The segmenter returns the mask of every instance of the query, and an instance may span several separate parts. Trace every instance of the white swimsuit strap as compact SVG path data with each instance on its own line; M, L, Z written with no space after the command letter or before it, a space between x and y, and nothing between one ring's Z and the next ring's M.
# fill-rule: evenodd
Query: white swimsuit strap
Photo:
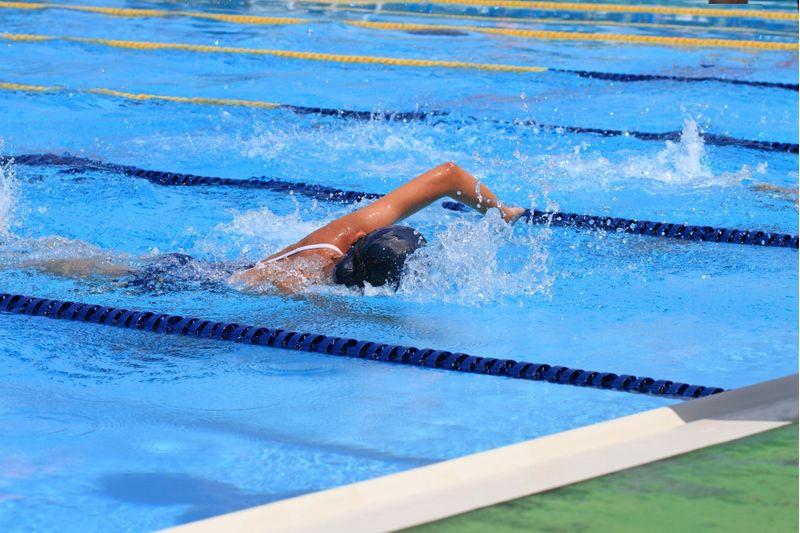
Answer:
M261 264L269 264L284 259L301 252L316 249L328 249L336 252L340 255L344 255L342 251L335 245L327 243L320 243L316 244L313 244L301 246L293 249L278 256L262 262Z

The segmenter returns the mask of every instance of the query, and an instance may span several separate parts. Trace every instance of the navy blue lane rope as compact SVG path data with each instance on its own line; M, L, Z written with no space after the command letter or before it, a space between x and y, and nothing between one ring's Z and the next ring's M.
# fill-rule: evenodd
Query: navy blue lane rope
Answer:
M710 387L647 377L585 370L560 366L478 356L433 349L425 349L346 338L234 323L226 323L147 311L138 311L91 304L40 298L16 294L0 293L0 312L44 317L176 335L219 340L400 364L553 383L687 399L709 396L724 391L718 387Z
M281 108L299 114L306 115L310 114L362 121L384 120L405 122L414 121L423 121L436 119L437 124L442 122L457 123L460 119L446 111L392 112L377 112L345 110L315 107L304 107L282 104ZM582 134L590 134L611 137L628 136L647 141L680 141L681 131L657 132L645 132L584 127L543 124L535 120L510 121L495 119L492 123L510 128L524 126ZM732 146L769 152L798 153L798 144L772 141L763 141L748 139L741 139L718 134L704 133L700 136L706 144L716 146ZM467 116L460 121L472 124L485 120L474 116Z
M557 130L572 133L583 133L611 137L627 136L646 141L668 141L680 142L682 131L656 132L646 132L570 126L563 126L544 124L533 121L523 121L516 123L551 130ZM798 154L798 144L773 141L763 141L747 139L741 139L724 135L707 133L699 134L705 144L716 146L732 146L769 152L790 153Z
M317 115L351 120L372 121L380 120L405 122L416 121L436 120L436 124L444 122L458 123L459 118L449 112L437 110L408 112L372 111L361 111L287 105L281 105L280 108L302 115ZM646 132L545 124L532 120L518 120L512 121L496 119L492 123L507 127L516 127L523 126L581 134L590 134L610 137L628 136L647 141L680 141L681 131L657 132ZM704 133L700 136L706 144L716 146L733 146L771 152L798 153L798 144L772 141L764 141L736 138L718 134ZM481 122L485 119L473 116L466 116L459 120L470 124Z
M521 218L529 223L588 230L597 230L685 240L789 248L798 249L798 236L780 233L772 233L754 230L745 230L649 221L614 217L534 210L526 210ZM468 207L456 202L442 202L444 208L456 211L467 211Z
M382 111L367 111L349 110L330 108L297 106L295 105L283 104L278 107L300 115L314 115L327 116L345 119L368 121L378 121L378 120L407 122L412 121L423 121L435 117L447 116L449 113L445 111L438 111L434 110L428 111L402 112Z
M784 233L773 233L757 230L746 230L650 221L604 216L533 210L526 210L522 217L527 223L565 227L586 230L599 230L675 239L798 249L798 236ZM357 191L349 191L322 186L263 178L239 179L202 176L142 169L137 167L103 162L69 155L41 154L25 154L16 156L0 156L0 162L14 161L19 164L38 166L58 165L71 167L68 172L83 172L89 170L106 171L144 179L162 185L175 186L217 185L247 188L255 188L283 192L295 192L315 199L353 203L366 199L378 199L382 194ZM442 207L454 211L464 211L469 210L462 203L442 202Z
M302 115L315 115L354 120L369 121L379 120L409 122L436 119L440 122L446 121L445 117L451 122L459 121L450 112L436 110L411 112L367 111L346 110L316 107L306 107L290 105L280 105L281 108ZM541 123L535 120L509 121L494 119L492 123L510 127L526 126L572 133L589 134L611 137L627 136L646 141L680 141L681 131L657 132L646 132L571 126L554 125ZM737 138L718 134L702 133L701 137L706 144L717 146L733 146L771 152L798 153L798 144L773 141L765 141ZM469 115L463 121L471 123L481 122L483 119Z
M697 77L667 75L614 73L582 70L562 69L548 69L552 71L574 74L583 78L603 80L625 82L658 81L672 81L692 83L710 82L757 87L786 89L797 92L800 88L797 84L778 82L771 82L744 80L720 77L713 77L709 76Z
M295 192L314 199L355 203L364 199L377 199L382 194L341 190L320 185L286 181L264 177L242 179L215 177L141 169L137 167L104 162L70 155L42 154L24 154L15 156L0 156L0 163L6 163L12 160L17 164L33 166L67 166L69 174L95 170L114 173L143 179L160 185L171 186L223 186L260 189L281 192Z

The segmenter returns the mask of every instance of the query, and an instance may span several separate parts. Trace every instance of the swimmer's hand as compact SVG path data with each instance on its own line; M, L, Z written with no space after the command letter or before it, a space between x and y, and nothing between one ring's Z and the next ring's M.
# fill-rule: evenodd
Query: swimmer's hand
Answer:
M519 207L511 207L501 206L500 208L502 215L503 220L510 224L513 224L525 213L526 209Z

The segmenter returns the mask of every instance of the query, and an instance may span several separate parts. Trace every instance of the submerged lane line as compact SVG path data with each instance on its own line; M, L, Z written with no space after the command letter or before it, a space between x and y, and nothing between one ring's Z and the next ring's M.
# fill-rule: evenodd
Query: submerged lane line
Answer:
M456 25L379 22L344 20L341 23L366 29L410 31L431 30L465 31L544 40L561 40L607 42L622 42L628 44L738 48L789 51L798 49L798 43L758 41L753 40L695 38L685 37L633 35L623 34L556 31L516 29L485 26L460 26ZM240 16L196 13L192 12L106 8L91 6L75 6L56 4L30 4L15 2L0 2L0 8L18 7L24 5L26 9L37 9L54 8L96 12L106 14L133 17L152 17L185 16L214 19L247 24L281 24L314 23L320 21L312 19L282 19L262 17L245 17L246 21L239 20Z
M12 41L44 41L55 40L96 44L112 47L142 50L175 50L206 53L218 53L264 55L288 58L331 62L369 64L380 64L394 66L423 67L435 67L513 72L545 72L549 70L545 67L479 63L443 60L432 60L397 58L374 56L350 55L280 50L241 48L188 44L118 40L63 36L52 36L0 33L0 38Z
M482 26L460 26L432 24L398 23L360 21L344 21L349 25L371 29L408 31L421 30L460 30L517 37L553 40L574 40L623 42L629 44L667 45L707 47L743 48L788 51L796 51L799 43L790 43L747 40L698 38L617 34L514 29Z

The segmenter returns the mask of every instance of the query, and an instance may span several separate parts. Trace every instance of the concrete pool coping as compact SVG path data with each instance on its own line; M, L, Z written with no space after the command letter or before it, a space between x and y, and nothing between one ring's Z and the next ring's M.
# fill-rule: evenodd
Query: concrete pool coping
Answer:
M392 531L422 524L626 469L713 445L731 441L798 421L798 374L784 377L700 399L660 408L394 474L214 517L165 530L175 533L200 533L222 531L323 531L327 532Z

